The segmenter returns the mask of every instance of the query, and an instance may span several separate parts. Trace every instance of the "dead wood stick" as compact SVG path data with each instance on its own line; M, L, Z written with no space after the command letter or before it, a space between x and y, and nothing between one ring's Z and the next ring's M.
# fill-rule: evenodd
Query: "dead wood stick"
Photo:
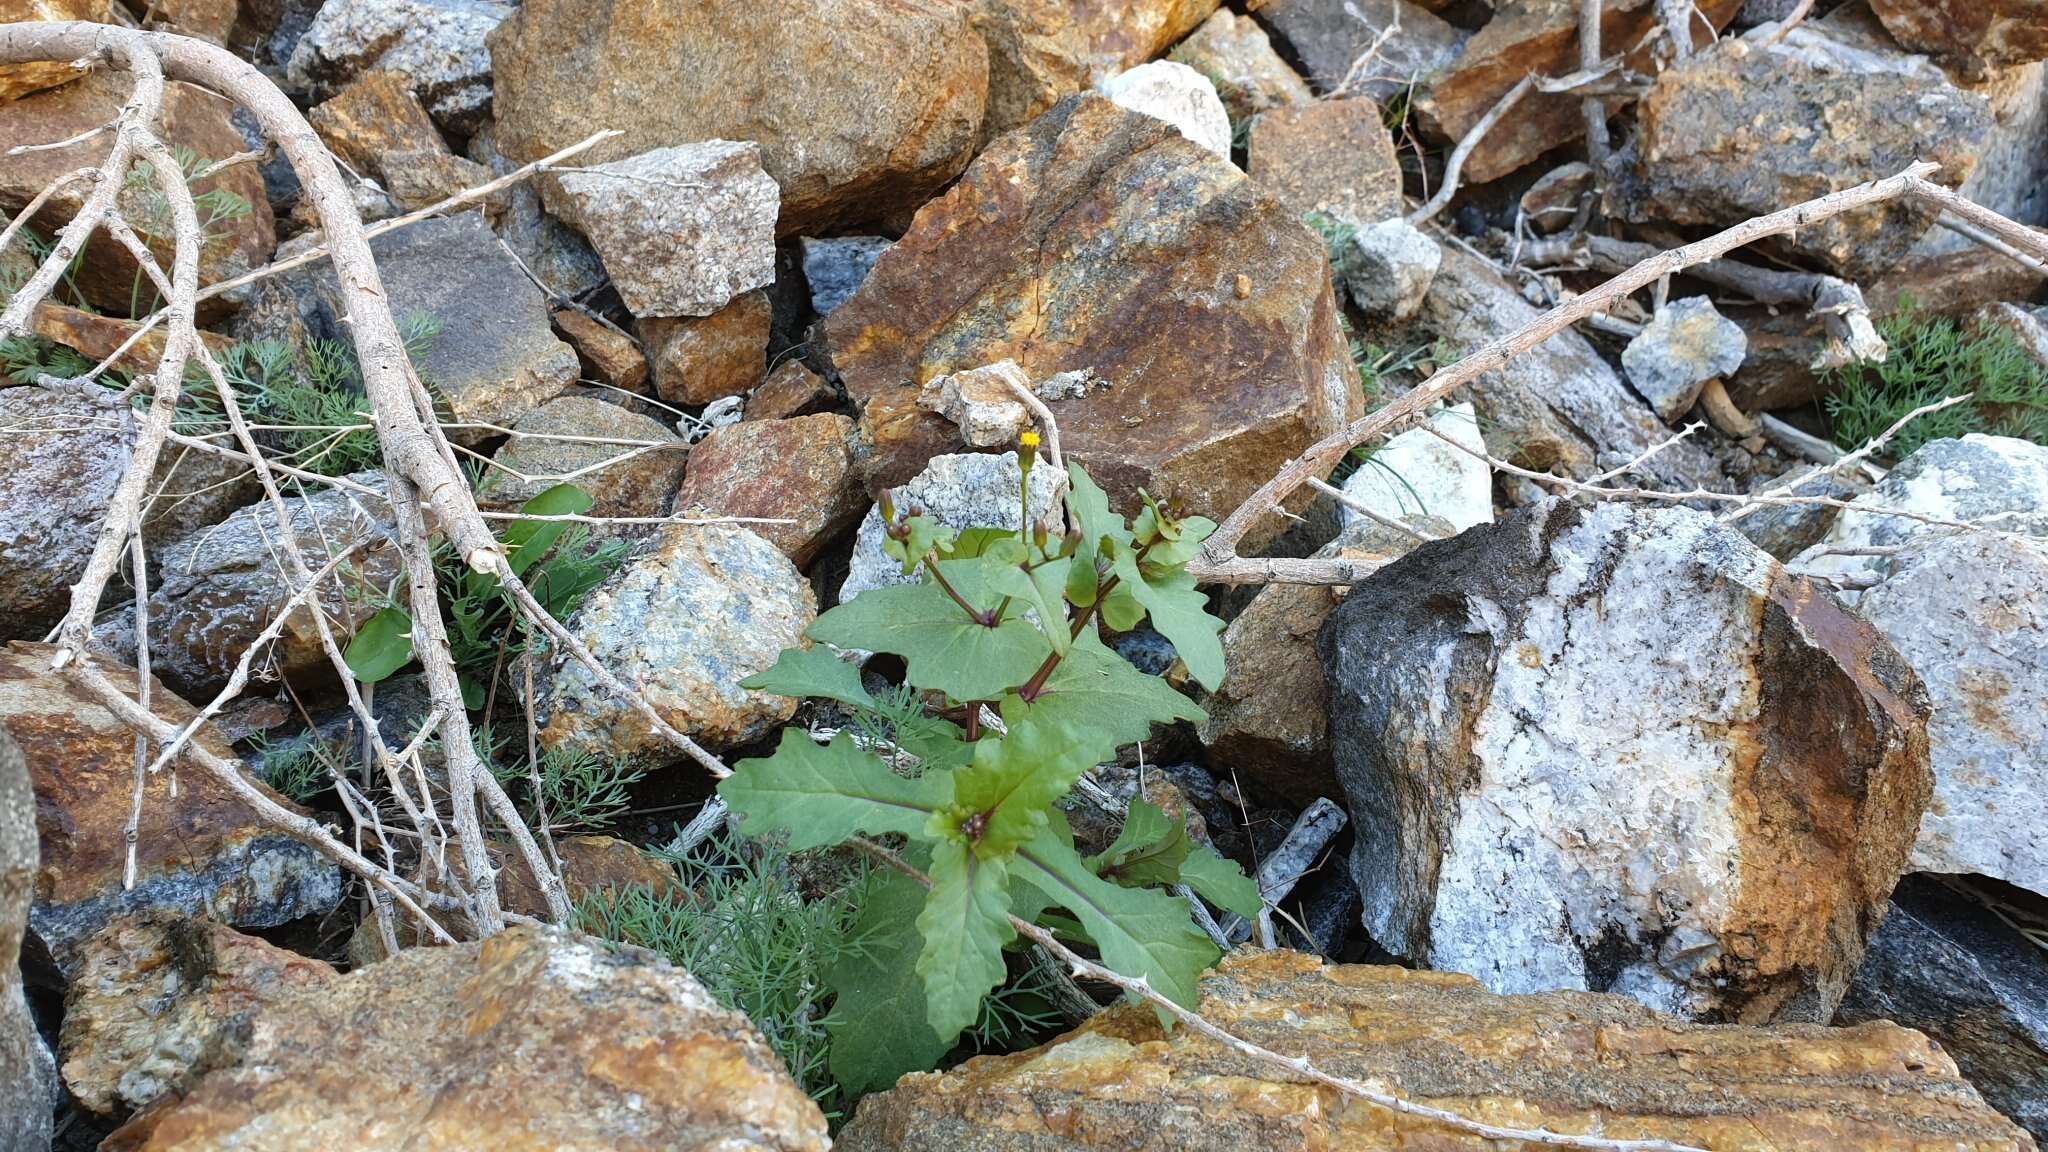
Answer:
M1561 330L1664 276L1712 260L1756 240L1806 227L1844 212L1907 194L1935 165L1921 162L1894 176L1837 192L1747 222L1640 263L1605 284L1547 312L1522 329L1494 341L1461 360L1438 371L1400 399L1333 432L1296 457L1235 509L1188 567L1198 580L1209 583L1270 582L1285 579L1271 561L1250 561L1236 555L1236 548L1254 524L1313 475L1324 476L1349 449L1415 423L1431 403L1550 339ZM1295 561L1290 575L1299 583L1342 583L1354 578L1341 566L1322 561Z
M1533 73L1526 75L1504 94L1473 126L1457 144L1447 161L1440 186L1428 202L1407 216L1408 223L1418 227L1442 212L1457 192L1463 168L1474 148L1534 86L1536 78Z

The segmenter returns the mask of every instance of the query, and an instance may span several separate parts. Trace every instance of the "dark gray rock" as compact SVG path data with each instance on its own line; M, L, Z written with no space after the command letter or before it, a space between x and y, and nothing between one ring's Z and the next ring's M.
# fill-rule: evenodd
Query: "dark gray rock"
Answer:
M820 316L828 315L853 294L862 284L880 256L892 246L892 241L880 236L848 236L823 239L806 237L799 240L804 277L809 286L812 309Z
M1988 1103L2041 1139L2048 1140L2048 954L1990 911L1931 876L1912 876L1899 884L1884 923L1872 940L1834 1020L1838 1026L1886 1019L1924 1032L1939 1042Z
M1381 100L1449 66L1458 56L1468 35L1419 5L1403 0L1278 0L1256 11L1275 39L1298 59L1318 93L1330 93L1346 80L1356 60L1396 23L1349 92Z
M452 130L468 132L481 125L492 102L492 61L484 37L515 10L517 5L497 0L327 0L293 47L288 69L289 80L324 98L364 71L383 70L405 73L437 121Z
M526 412L558 394L579 377L579 362L573 349L553 335L546 298L504 249L481 215L473 212L429 221L379 237L371 244L393 313L403 323L417 316L429 319L438 330L415 361L445 401L450 416L458 423L479 422L508 426ZM314 280L322 306L323 335L347 339L338 285L331 272L322 272ZM453 437L474 441L489 435L485 430L454 430Z
M38 866L38 843L34 817L35 801L22 753L4 726L0 726L0 1148L12 1152L41 1152L50 1146L56 1083L55 1065L37 1030L24 997L19 959Z

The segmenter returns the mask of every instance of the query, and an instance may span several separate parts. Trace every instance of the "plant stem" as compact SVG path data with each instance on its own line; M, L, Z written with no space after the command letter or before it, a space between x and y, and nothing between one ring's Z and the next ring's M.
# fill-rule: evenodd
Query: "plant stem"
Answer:
M977 623L985 627L994 627L996 622L993 614L976 609L969 602L962 598L945 578L937 565L936 552L928 552L923 562L939 587Z

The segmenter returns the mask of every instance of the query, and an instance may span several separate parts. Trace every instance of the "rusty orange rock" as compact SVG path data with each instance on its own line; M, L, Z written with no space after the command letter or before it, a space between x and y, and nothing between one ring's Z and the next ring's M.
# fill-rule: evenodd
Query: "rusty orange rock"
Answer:
M1935 1147L1963 1152L2032 1152L2031 1138L1982 1102L1945 1053L1922 1034L1892 1025L1751 1027L1690 1025L1656 1014L1620 996L1586 993L1494 996L1469 977L1374 966L1328 965L1300 953L1243 951L1202 980L1200 1012L1224 1029L1289 1056L1306 1055L1323 1069L1486 1123L1616 1138L1662 1139L1723 1152L1916 1152ZM1325 1086L1290 1079L1184 1027L1165 1033L1148 1007L1116 1006L1050 1044L1017 1055L976 1058L948 1072L905 1076L892 1091L866 1097L836 1146L842 1152L1084 1152L1144 1148L1196 1152L1363 1152L1491 1150L1504 1144L1348 1098Z
M1215 0L976 0L972 20L989 47L988 101L983 134L985 140L1024 125L1063 99L1116 73L1153 59L1202 23L1220 6Z
M787 524L760 524L748 526L782 550L799 567L807 566L821 547L853 526L866 506L853 467L854 423L843 415L823 414L780 420L745 421L713 430L691 451L688 469L674 503L677 512L792 520Z
M1284 462L1356 410L1361 400L1338 322L1323 243L1256 182L1161 122L1084 93L990 146L949 193L927 205L901 240L882 256L860 290L826 321L829 351L850 397L861 406L865 477L871 491L908 481L934 456L960 450L957 428L917 405L918 388L936 376L1011 359L1033 380L1087 368L1099 382L1082 396L1053 402L1066 453L1082 462L1128 512L1139 488L1218 520Z
M0 104L0 152L18 145L52 143L114 121L129 94L125 76L98 71L75 82ZM201 249L199 277L202 286L245 272L268 260L275 245L274 221L257 166L239 163L191 186L195 195L220 190L247 204L246 216L215 220ZM190 149L202 164L226 159L247 149L230 120L231 104L222 97L192 85L175 82L166 84L159 128L169 146ZM111 146L111 134L103 133L75 144L0 157L0 210L11 216L56 179L81 168L100 164ZM139 270L123 246L100 230L93 237L71 282L97 307L127 315ZM119 207L165 269L172 263L171 228L163 208L152 209L153 190L136 181L121 193ZM91 184L76 181L50 199L31 224L48 238L82 206ZM148 306L154 297L146 287L139 303Z
M298 1150L494 1149L498 1152L555 1152L566 1149L654 1152L683 1148L770 1152L827 1152L826 1120L743 1015L720 1009L692 976L639 949L610 950L581 937L516 926L482 943L416 949L283 999L256 1015L238 1061L208 1074L190 1091L133 1120L101 1145L110 1152L202 1152L229 1147Z
M1300 212L1316 212L1357 228L1400 214L1402 206L1402 176L1392 137L1383 123L1378 103L1368 98L1352 98L1270 109L1253 120L1248 149L1249 172L1262 187Z
M33 783L41 858L29 928L64 970L73 966L83 941L118 914L156 909L205 914L227 924L261 928L327 910L341 897L339 870L306 844L262 824L226 787L199 770L176 772L161 772L147 781L138 831L137 884L124 891L124 831L134 775L135 742L133 732L50 668L51 646L15 642L0 651L0 718L22 751ZM153 710L180 727L197 716L194 709L159 685L152 691ZM203 729L194 743L231 760L233 751ZM133 693L134 672L110 667L107 674L125 691Z
M1462 139L1507 91L1526 75L1563 76L1579 69L1576 0L1511 0L1469 41L1457 62L1438 79L1418 104L1427 124L1451 140ZM1492 181L1583 135L1581 99L1568 93L1553 94L1531 91L1494 127L1469 155L1463 177L1474 184ZM1651 0L1604 0L1600 40L1605 50L1641 43L1655 19ZM1695 8L1717 30L1725 27L1741 7L1741 0L1702 0ZM1648 45L1627 56L1628 67L1647 74L1655 71ZM1696 46L1713 40L1704 24L1695 26Z
M0 23L17 23L43 21L88 21L100 23L112 23L111 0L0 0ZM75 79L81 73L68 62L49 61L0 66L0 101L10 100Z
M1974 79L1981 79L1998 69L2048 59L2048 11L2039 0L1872 0L1870 7L1899 44L1911 50L1932 55Z

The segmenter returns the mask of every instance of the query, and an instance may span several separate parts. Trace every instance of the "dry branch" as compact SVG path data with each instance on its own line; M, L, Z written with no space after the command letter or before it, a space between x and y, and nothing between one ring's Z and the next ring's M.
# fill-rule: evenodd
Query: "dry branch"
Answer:
M1282 468L1273 478L1239 505L1207 542L1188 570L1202 582L1227 584L1277 582L1335 584L1355 581L1355 566L1340 561L1308 560L1285 562L1237 557L1236 549L1252 526L1312 476L1324 477L1349 449L1401 430L1417 421L1434 402L1539 345L1577 321L1605 311L1613 303L1667 275L1702 264L1752 242L1806 227L1845 212L1910 194L1936 166L1922 162L1897 175L1830 194L1742 224L1642 262L1595 289L1545 313L1523 329L1492 342L1458 362L1441 369L1398 400L1331 433Z

